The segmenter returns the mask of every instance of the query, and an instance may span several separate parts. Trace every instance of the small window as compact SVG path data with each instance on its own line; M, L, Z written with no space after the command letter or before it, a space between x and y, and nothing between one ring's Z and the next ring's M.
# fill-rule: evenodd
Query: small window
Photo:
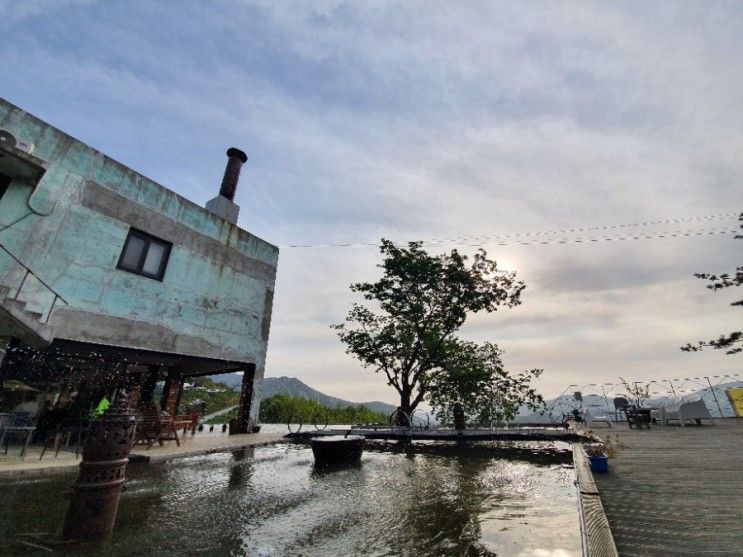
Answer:
M4 174L0 173L0 199L3 199L2 198L6 192L7 188L11 181L10 177Z
M127 238L117 268L159 280L163 279L172 244L132 228Z

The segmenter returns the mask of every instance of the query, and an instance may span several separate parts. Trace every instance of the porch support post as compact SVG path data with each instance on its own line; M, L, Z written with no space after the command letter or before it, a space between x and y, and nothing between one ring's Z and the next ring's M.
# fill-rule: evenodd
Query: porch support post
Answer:
M169 368L164 387L161 403L161 409L167 412L172 416L176 415L183 387L184 380L178 366L173 366Z
M124 388L129 395L129 404L131 408L137 408L141 399L142 393L142 385L143 373L140 371L135 371L131 370L130 366L127 365L125 379Z
M153 397L157 382L160 367L156 365L149 365L144 385L141 392L140 398L143 403L149 403L153 401Z
M234 428L231 428L230 433L249 433L251 429L250 416L254 391L255 365L252 365L244 370L236 423Z

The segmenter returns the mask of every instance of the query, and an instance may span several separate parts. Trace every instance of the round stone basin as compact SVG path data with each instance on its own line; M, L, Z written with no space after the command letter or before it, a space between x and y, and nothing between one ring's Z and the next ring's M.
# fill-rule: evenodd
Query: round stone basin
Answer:
M363 436L353 435L345 436L339 435L313 437L311 440L311 445L316 464L321 465L339 465L355 463L360 461L363 450L365 438Z

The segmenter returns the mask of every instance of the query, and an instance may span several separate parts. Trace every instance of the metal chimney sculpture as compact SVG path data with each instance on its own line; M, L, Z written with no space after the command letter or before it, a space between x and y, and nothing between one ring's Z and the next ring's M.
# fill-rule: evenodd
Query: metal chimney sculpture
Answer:
M248 159L247 155L242 151L234 147L230 147L226 152L228 160L218 196L207 202L206 209L213 213L230 222L236 225L240 207L233 202L239 178L241 167Z

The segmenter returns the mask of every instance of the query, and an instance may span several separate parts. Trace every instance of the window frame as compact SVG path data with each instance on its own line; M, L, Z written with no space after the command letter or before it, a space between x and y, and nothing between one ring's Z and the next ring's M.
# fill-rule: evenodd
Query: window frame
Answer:
M153 235L132 227L130 227L119 257L117 265L117 269L162 282L164 277L172 247L172 243ZM124 266L123 261L131 240L134 237L144 241L145 245L135 269ZM164 250L157 273L153 274L144 271L144 264L152 243L156 243L163 246Z

